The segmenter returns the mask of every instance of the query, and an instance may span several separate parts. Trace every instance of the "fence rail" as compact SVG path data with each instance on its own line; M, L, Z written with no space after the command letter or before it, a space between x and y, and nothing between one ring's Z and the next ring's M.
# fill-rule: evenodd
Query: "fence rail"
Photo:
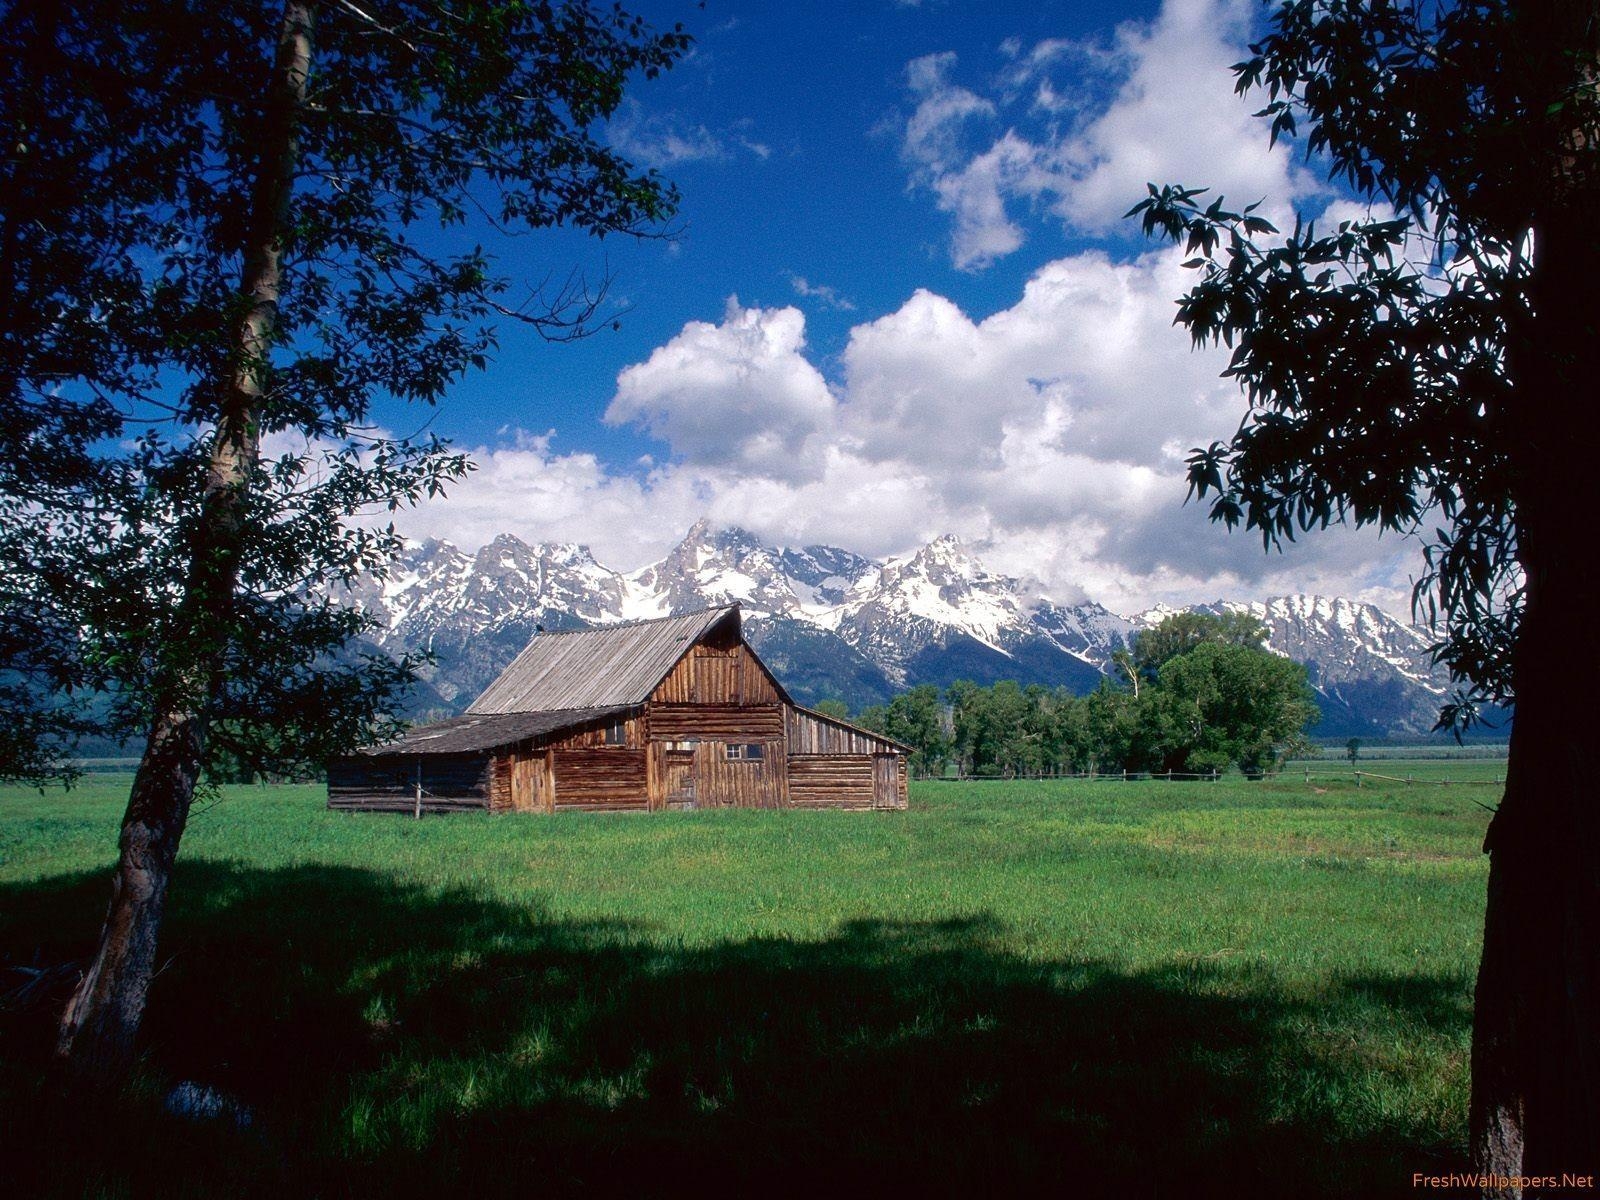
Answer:
M1408 786L1418 785L1423 786L1466 786L1475 785L1504 786L1504 777L1492 779L1464 779L1460 780L1440 779L1415 779L1410 776L1403 778L1370 772L1354 771L1358 788L1364 778L1404 784Z

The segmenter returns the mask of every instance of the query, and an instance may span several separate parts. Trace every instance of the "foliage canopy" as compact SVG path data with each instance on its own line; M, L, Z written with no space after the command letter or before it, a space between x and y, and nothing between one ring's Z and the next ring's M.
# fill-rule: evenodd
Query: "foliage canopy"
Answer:
M373 424L373 404L386 397L430 405L494 353L496 321L523 321L551 339L578 336L593 326L604 294L574 277L550 290L497 272L479 237L569 225L597 236L651 233L674 210L676 191L652 172L636 170L607 145L602 128L630 74L654 75L685 53L686 34L653 32L620 8L500 0L462 5L429 0L245 6L146 0L18 0L0 7L0 35L12 50L0 81L0 574L5 616L0 625L0 775L41 780L60 771L73 737L91 723L128 738L148 732L155 695L185 679L211 713L207 753L266 770L320 759L380 726L415 664L345 650L366 619L327 598L345 579L384 568L399 539L369 517L441 491L470 465L428 432L394 434ZM199 611L183 602L213 515L206 482L230 416L230 379L245 374L260 393L238 435L243 460L231 602ZM301 12L312 54L299 98L283 91L285 13ZM273 296L240 285L271 249ZM240 329L254 319L265 332L258 347L241 350Z
M1266 627L1246 614L1175 613L1136 639L1136 657L1152 665L1121 687L1107 679L1089 696L1003 680L985 689L969 681L956 681L941 696L933 685L923 685L897 696L888 706L865 709L859 721L912 747L911 770L918 775L940 775L952 759L963 774L1006 777L1061 772L1167 772L1207 774L1237 768L1256 777L1302 745L1304 729L1320 717L1303 667L1261 648Z
M1323 226L1307 220L1283 237L1250 206L1237 209L1193 186L1155 186L1133 210L1147 231L1185 244L1200 279L1179 304L1177 319L1197 342L1233 347L1227 374L1238 381L1252 407L1234 438L1195 451L1188 465L1192 493L1210 499L1213 518L1257 530L1267 545L1343 520L1404 532L1434 526L1415 597L1425 617L1445 621L1438 654L1470 691L1446 712L1446 721L1470 720L1477 702L1515 700L1510 661L1526 595L1519 565L1515 494L1520 465L1509 452L1518 428L1516 364L1534 340L1533 251L1554 180L1571 171L1574 137L1593 136L1597 102L1581 72L1537 77L1527 42L1556 34L1542 6L1493 2L1435 5L1406 0L1293 0L1276 8L1271 30L1234 69L1239 92L1265 91L1272 140L1301 136L1308 154L1372 207L1371 217Z

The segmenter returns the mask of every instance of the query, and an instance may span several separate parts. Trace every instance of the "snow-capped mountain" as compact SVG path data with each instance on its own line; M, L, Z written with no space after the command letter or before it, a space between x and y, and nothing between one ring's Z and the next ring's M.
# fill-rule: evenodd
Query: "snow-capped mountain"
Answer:
M836 606L816 616L816 623L833 632L883 669L893 682L903 686L920 682L950 683L956 678L1004 678L1092 687L1112 653L1131 635L1132 625L1097 605L1058 607L1025 581L989 572L955 536L944 536L908 555L887 560L876 569L860 576Z
M874 570L872 561L832 547L778 550L767 546L743 529L714 530L703 520L691 528L686 536L665 558L626 577L638 596L651 596L661 614L738 600L748 615L814 620L840 602L851 586Z
M488 629L507 620L523 618L533 610L558 611L585 623L605 623L639 606L624 578L595 562L586 547L567 544L528 545L504 533L471 556L446 542L431 539L407 551L385 580L364 580L354 592L356 603L383 621L386 633L416 645L437 631L467 624ZM636 615L659 615L642 611Z
M391 652L430 649L437 658L422 705L433 711L457 711L484 687L540 627L551 629L606 624L735 601L742 604L752 642L799 699L837 697L856 707L881 701L907 685L1011 679L1089 690L1099 681L1113 654L1166 610L1124 618L1096 604L1058 605L1031 582L990 572L958 538L944 536L907 555L877 562L834 547L776 548L741 529L715 529L701 521L662 560L625 575L597 562L586 547L568 544L530 545L506 533L472 555L437 539L412 546L385 579L358 583L349 598L376 618L375 642ZM1448 682L1427 660L1428 635L1367 604L1295 595L1252 605L1212 604L1251 612L1269 625L1269 647L1306 664L1324 700L1324 734L1425 733Z

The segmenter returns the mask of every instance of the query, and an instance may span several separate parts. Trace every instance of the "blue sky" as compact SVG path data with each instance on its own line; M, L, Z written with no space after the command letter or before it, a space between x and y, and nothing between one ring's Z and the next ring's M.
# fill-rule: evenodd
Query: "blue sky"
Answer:
M1398 610L1416 549L1406 541L1337 531L1277 557L1209 525L1183 500L1182 457L1192 445L1229 434L1244 410L1214 354L1193 354L1170 318L1186 279L1172 250L1145 244L1121 217L1149 180L1207 184L1281 218L1345 205L1283 147L1274 152L1228 75L1262 10L1254 0L1088 3L871 0L825 5L708 0L704 6L658 0L634 6L659 26L681 21L697 41L691 57L658 80L636 84L607 134L617 148L675 181L684 196L674 237L627 244L554 234L491 245L506 273L522 279L607 276L621 329L550 347L508 328L493 368L457 388L433 426L474 453L481 471L449 499L405 516L403 528L473 546L504 530L531 540L586 541L604 562L628 569L659 555L698 517L743 525L777 543L829 542L874 555L904 552L946 531L964 536L994 567L1035 577L1059 600L1095 599L1116 608L1307 590L1360 596ZM393 412L394 429L418 418Z

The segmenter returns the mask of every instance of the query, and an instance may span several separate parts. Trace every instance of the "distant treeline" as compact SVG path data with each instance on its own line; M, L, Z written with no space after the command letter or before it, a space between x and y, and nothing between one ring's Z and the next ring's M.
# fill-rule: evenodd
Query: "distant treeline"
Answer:
M856 715L855 721L912 747L909 766L918 776L941 776L952 763L962 775L1002 777L1071 772L1176 772L1206 774L1236 766L1248 775L1260 775L1307 745L1303 730L1319 715L1303 666L1263 649L1267 630L1257 619L1241 614L1180 613L1137 635L1132 649L1116 655L1117 678L1104 680L1094 692L1079 698L1065 689L1003 681L987 687L959 680L943 690L924 684Z

